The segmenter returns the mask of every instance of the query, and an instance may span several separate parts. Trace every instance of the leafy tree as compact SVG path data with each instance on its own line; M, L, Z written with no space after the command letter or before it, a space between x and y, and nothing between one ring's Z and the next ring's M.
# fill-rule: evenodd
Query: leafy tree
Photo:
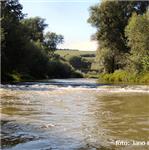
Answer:
M1 39L1 47L4 48L5 46L5 33L3 28L0 29Z
M54 50L57 46L57 45L63 42L63 36L52 33L52 37L49 31L44 38L44 30L47 25L44 19L38 17L32 18L24 19L24 15L22 12L22 5L16 0L5 0L1 2L1 7L2 11L1 18L1 30L0 28L1 35L1 48L2 46L1 55L1 66L2 74L1 72L2 81L10 81L15 80L20 81L20 79L41 79L49 77L71 77L72 74L80 75L75 72L69 64L61 61L59 57L55 56L53 60L48 58L49 56L45 49L47 45L47 49Z
M37 79L41 79L46 77L48 72L48 68L49 58L47 54L43 48L42 44L38 41L36 42L28 42L26 46L25 45L26 49L26 52L23 58L22 59L22 66L23 66L21 70L20 68L20 72L24 74L25 76L26 74Z
M113 72L117 69L122 68L126 65L126 61L122 62L120 58L122 57L130 51L129 47L127 45L127 39L125 36L125 27L127 24L129 19L133 12L136 12L137 14L141 14L145 12L149 3L148 1L120 1L114 0L116 1L102 1L101 5L96 5L90 8L90 17L87 21L93 26L97 28L97 32L96 33L93 37L98 41L99 46L97 58L100 57L98 58L102 57L100 56L102 52L101 51L105 50L104 57L103 55L105 62L107 59L107 62L103 63L102 63L101 59L98 59L99 63L105 68L102 70L106 70L106 72ZM110 63L107 69L105 64L107 64ZM109 63L109 58L110 60L110 62Z
M20 57L20 56L23 51L22 47L23 43L23 37L21 36L23 32L20 31L21 27L19 22L24 16L22 12L22 8L21 4L19 4L18 0L9 0L5 1L1 1L1 11L2 9L1 18L1 31L3 36L2 37L2 49L1 53L2 55L1 59L2 65L1 64L2 74L2 79L8 73L14 70L18 64Z
M30 41L30 38L28 34L30 32L28 27L20 22L23 20L24 15L22 12L22 7L17 0L9 0L7 1L3 1L2 4L1 28L2 37L1 42L2 40L2 49L1 53L2 55L1 59L2 65L2 81L4 81L9 80L9 76L14 73L19 74L36 77L36 79L38 74L38 78L41 77L45 76L47 69L46 67L48 62L48 57L46 56L42 46L37 45L34 41Z
M53 32L47 32L44 39L44 44L47 48L48 51L52 51L52 52L56 50L58 45L64 42L64 37L61 35L59 35Z
M26 33L30 39L31 40L36 41L40 40L38 41L43 42L44 37L43 32L44 30L47 26L46 22L45 24L45 19L39 17L35 17L33 18L29 18L22 20L22 24L25 26L27 30L26 29Z
M125 33L128 39L128 45L131 49L131 54L130 58L131 60L131 64L135 70L135 71L139 72L144 71L149 71L149 10L148 12L142 15L133 14L129 21L129 23L126 28L125 31Z
M2 0L1 3L1 7L2 11L1 18L3 19L2 24L2 25L6 24L7 26L10 22L14 21L18 21L24 18L25 15L22 13L22 8L23 8L21 4L20 4L18 0ZM7 19L7 23L6 21Z
M69 59L69 63L76 69L83 71L88 71L90 69L91 65L92 64L88 61L87 61L81 57L79 56L74 56Z

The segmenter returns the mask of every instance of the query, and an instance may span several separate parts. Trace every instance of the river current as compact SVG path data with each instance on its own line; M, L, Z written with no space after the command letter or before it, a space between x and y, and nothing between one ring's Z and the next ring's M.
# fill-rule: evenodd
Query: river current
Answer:
M149 86L145 85L118 85L98 84L95 79L55 79L36 82L26 82L22 83L1 85L1 145L3 150L122 150L145 150L149 149L149 130Z

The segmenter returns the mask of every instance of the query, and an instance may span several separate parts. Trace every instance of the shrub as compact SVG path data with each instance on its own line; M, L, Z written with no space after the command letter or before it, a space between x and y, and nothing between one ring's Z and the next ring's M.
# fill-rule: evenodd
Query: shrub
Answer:
M88 60L81 58L83 57L77 56L72 56L69 60L69 62L74 68L79 70L84 71L84 72L89 70L91 66L91 62L87 61Z
M143 83L149 83L149 72L145 72L147 73L143 73L140 78L140 82Z
M138 74L126 71L121 70L117 70L113 73L109 74L100 74L99 79L100 81L112 83L149 83L149 72Z
M80 77L82 76L81 73L75 71L69 63L63 61L57 60L51 60L49 61L48 70L48 76L52 78L63 78L76 77Z

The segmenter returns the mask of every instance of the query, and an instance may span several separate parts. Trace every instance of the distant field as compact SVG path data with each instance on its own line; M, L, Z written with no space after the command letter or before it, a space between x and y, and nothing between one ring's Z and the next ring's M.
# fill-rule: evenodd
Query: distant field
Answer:
M65 58L67 61L70 57L75 56L80 56L90 61L93 61L95 57L96 51L86 51L72 50L58 50L54 53L61 55L60 56Z

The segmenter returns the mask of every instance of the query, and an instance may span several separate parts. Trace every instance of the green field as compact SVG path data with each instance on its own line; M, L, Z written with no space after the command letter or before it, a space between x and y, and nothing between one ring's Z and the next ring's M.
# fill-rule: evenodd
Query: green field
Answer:
M86 51L72 50L58 50L54 53L61 55L60 56L66 59L67 60L72 57L75 56L81 56L83 58L88 60L89 61L93 61L95 57L96 51Z
M83 65L81 71L85 72L83 71L87 72L86 73L91 71L92 70L92 66L95 66L93 65L95 61L95 59L96 51L87 51L73 50L65 49L67 50L58 50L54 52L59 55L67 61L69 62L70 58L75 57L73 56L81 57L83 61L84 60L85 62L89 62L91 64L90 68L87 69L86 66L87 68L86 64L83 68Z

